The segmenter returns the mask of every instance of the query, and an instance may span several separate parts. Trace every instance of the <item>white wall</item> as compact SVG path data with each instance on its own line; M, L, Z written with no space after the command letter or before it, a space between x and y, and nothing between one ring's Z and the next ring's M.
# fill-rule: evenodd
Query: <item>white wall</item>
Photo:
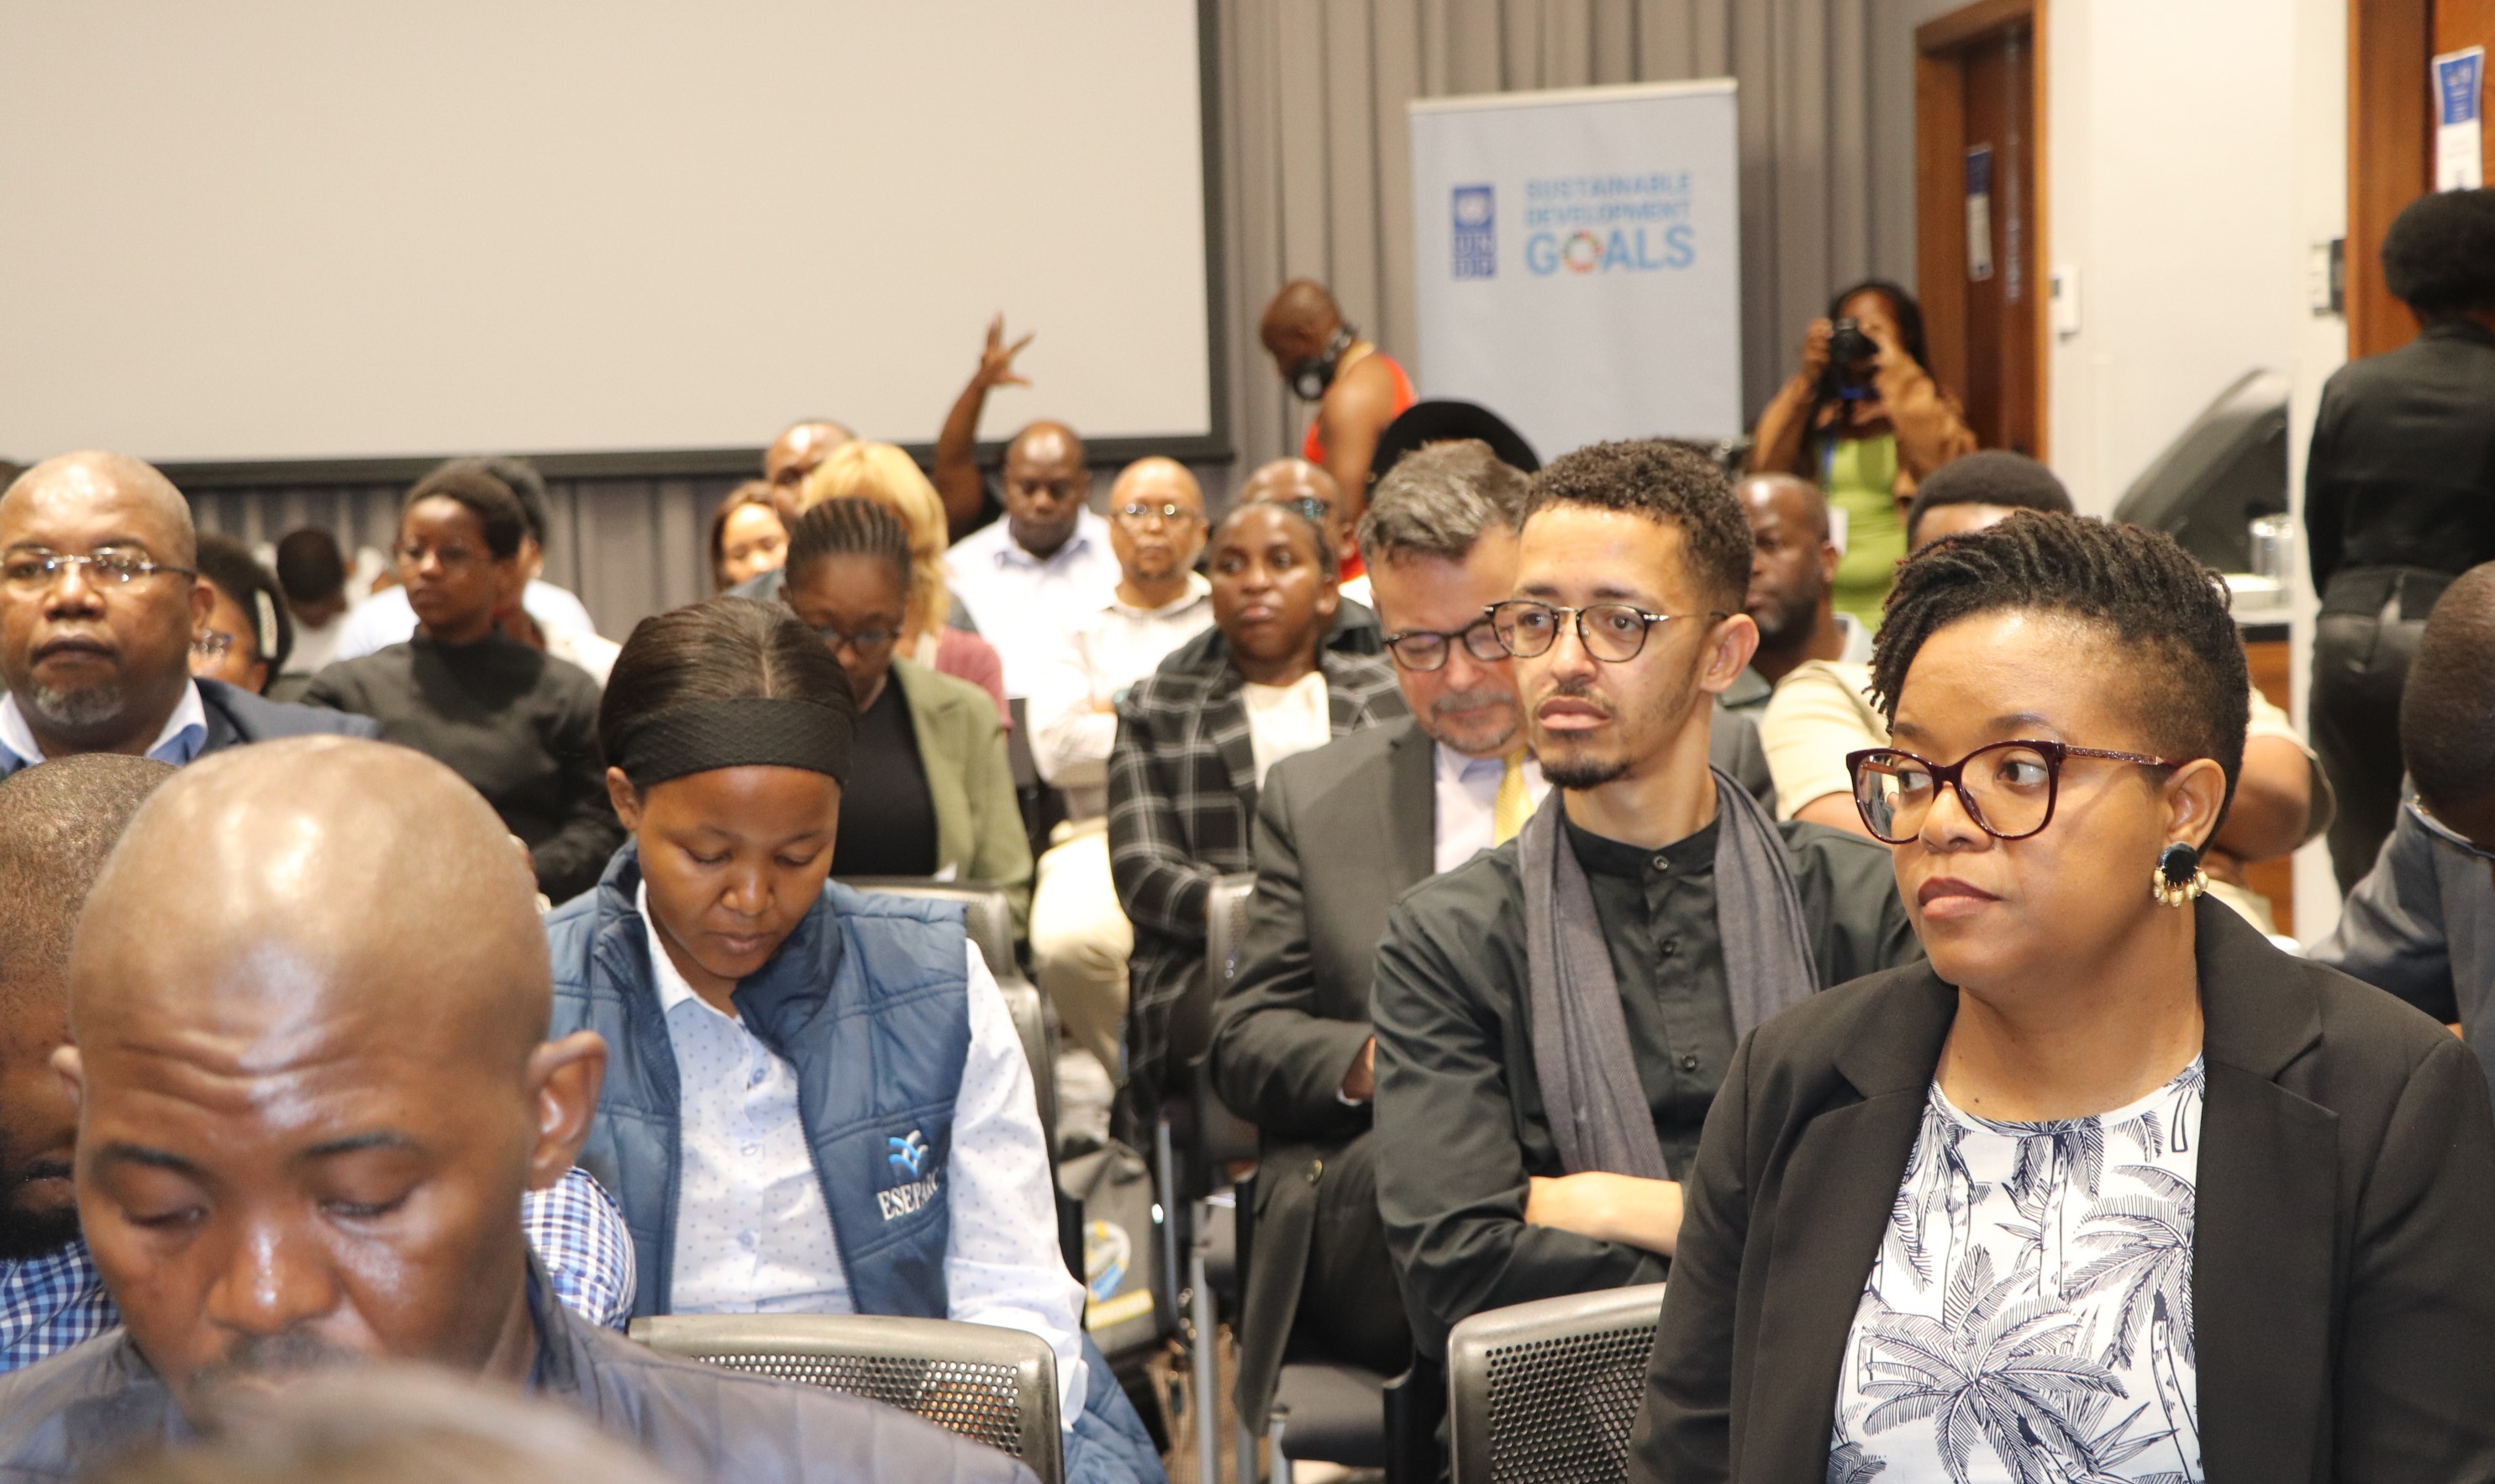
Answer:
M2305 283L2309 248L2342 233L2346 186L2345 4L2330 0L2053 0L2048 18L2049 268L2078 270L2081 327L2049 351L2050 459L2084 511L2109 514L2134 477L2231 382L2258 365L2291 376L2292 496L2300 507L2302 458L2322 383L2345 356L2344 322L2311 314ZM2298 856L2297 936L2311 942L2334 923L2339 903L2318 842ZM2295 712L2301 720L2314 600L2299 590L2295 627Z

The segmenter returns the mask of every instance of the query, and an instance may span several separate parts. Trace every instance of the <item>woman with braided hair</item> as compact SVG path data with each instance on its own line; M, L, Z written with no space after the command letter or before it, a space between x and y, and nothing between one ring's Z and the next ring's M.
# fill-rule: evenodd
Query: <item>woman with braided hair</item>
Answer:
M2495 1221L2495 1118L2472 1058L2440 1025L2385 993L2286 953L2202 893L2198 855L2225 815L2246 733L2246 666L2221 583L2165 535L2065 515L2019 512L1992 528L1938 541L1901 566L1874 652L1873 689L1890 739L1849 758L1864 824L1885 843L1928 961L1831 989L1760 1027L1739 1052L1702 1134L1636 1435L1637 1475L1678 1481L2228 1480L2463 1480L2495 1476L2495 1282L2480 1250Z
M636 1314L878 1314L1001 1325L1035 1334L1055 1350L1067 1480L1095 1484L1166 1484L1149 1435L1082 1324L1084 1293L1059 1251L1053 1180L1030 1070L1004 1001L956 906L853 888L828 880L866 801L860 715L894 679L863 686L808 625L780 605L727 596L643 620L620 654L598 717L608 791L630 835L596 888L547 916L557 1036L595 1029L610 1049L598 1115L581 1159L624 1210L637 1263ZM873 523L833 515L811 537L801 519L792 559L830 566L847 542L882 540ZM984 696L963 684L962 708L996 727ZM839 621L844 656L862 632L846 608Z

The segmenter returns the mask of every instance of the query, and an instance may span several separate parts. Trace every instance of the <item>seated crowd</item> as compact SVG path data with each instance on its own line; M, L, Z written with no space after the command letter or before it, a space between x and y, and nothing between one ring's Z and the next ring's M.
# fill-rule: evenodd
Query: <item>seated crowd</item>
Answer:
M1101 1349L1118 1275L1066 1240L1060 1164L1165 1130L1200 1092L1255 1130L1234 1406L1261 1433L1294 1362L1433 1377L1466 1318L1529 1300L1666 1283L1626 1468L1657 1481L2495 1477L2495 1283L2475 1246L2495 1223L2495 1034L2480 1036L2495 973L2495 563L2457 575L2424 623L2399 721L2412 792L2332 935L2297 949L2245 874L2329 829L2334 790L2290 719L2254 685L2224 583L2168 536L2082 516L2048 468L1975 441L1926 369L1912 297L1881 282L1837 296L1874 351L1836 398L1824 321L1737 478L1704 445L1647 438L1537 456L1485 410L1426 401L1314 284L1291 284L1266 311L1264 343L1317 414L1304 456L1254 468L1217 508L1186 465L1145 456L1101 482L1075 429L1041 419L1007 440L992 485L973 449L988 393L1022 382L1000 321L922 472L905 451L819 419L789 427L709 524L710 599L639 620L619 647L545 574L549 491L521 460L456 459L417 480L400 508L392 586L368 593L326 533L288 536L269 572L144 462L77 451L24 470L0 500L0 1478L234 1478L257 1458L334 1456L491 1425L496 1457L564 1449L604 1478L1028 1479L1023 1464L882 1404L663 1357L618 1332L655 1315L869 1314L1018 1329L1053 1354L1063 1478L1163 1484L1168 1419L1139 1357ZM997 893L1015 949L1001 954L935 881ZM1052 1062L1016 1020L1025 965L1064 1037ZM441 1372L501 1392L465 1419ZM1061 1080L1105 1105L1050 1119Z

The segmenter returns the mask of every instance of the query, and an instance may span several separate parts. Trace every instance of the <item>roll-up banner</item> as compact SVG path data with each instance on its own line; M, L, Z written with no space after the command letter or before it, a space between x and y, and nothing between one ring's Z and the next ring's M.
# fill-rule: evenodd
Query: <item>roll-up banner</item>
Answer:
M1584 88L1415 101L1410 107L1420 385L1425 395L1480 402L1523 431L1545 460L1595 440L1652 435L1729 439L1741 433L1737 98L1730 78L1675 83Z

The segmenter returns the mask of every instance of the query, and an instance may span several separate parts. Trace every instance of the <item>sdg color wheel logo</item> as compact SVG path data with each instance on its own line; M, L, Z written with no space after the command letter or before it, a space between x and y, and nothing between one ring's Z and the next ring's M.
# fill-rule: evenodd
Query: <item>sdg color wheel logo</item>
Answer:
M1454 187L1452 191L1452 274L1457 279L1495 277L1496 266L1495 208L1494 187L1486 184Z

